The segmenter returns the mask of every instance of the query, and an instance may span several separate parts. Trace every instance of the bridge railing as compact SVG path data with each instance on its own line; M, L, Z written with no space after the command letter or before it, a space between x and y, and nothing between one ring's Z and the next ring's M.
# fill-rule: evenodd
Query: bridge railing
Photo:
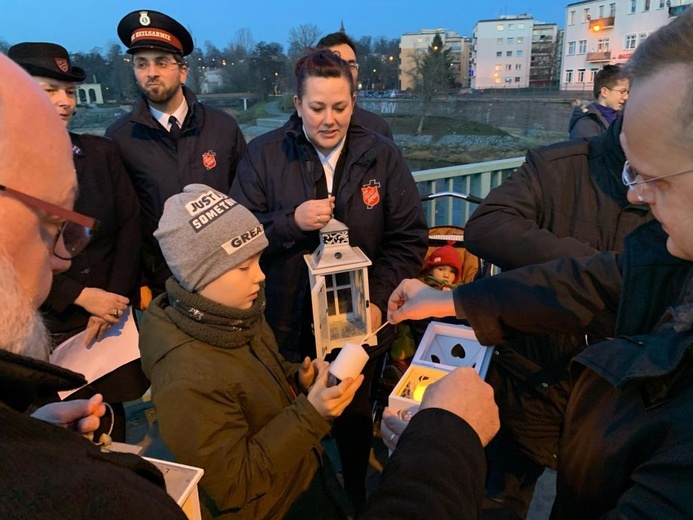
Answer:
M412 172L421 196L441 192L454 192L472 195L483 199L491 189L499 185L518 167L523 163L524 157L514 158ZM463 227L472 213L476 208L476 204L454 197L441 197L424 202L427 219L430 227L451 225Z

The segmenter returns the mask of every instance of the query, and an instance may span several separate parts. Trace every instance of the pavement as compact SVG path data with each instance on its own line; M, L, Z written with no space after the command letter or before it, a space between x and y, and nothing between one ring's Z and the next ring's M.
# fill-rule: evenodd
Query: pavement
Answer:
M136 444L143 448L141 455L164 460L174 461L173 456L160 438L155 409L150 401L137 400L125 404L127 421L126 430L126 440L128 444ZM534 498L527 519L532 520L548 520L555 493L555 472L547 469L538 482ZM388 450L379 438L375 438L371 454L369 470L366 481L366 487L369 494L377 488L382 469L387 460ZM339 471L340 465L336 447L333 439L327 438L323 444L335 467Z

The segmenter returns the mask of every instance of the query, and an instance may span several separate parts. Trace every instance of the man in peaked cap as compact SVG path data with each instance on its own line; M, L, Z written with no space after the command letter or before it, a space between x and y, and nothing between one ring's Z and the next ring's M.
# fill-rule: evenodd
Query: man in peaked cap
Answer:
M201 104L192 91L185 87L188 69L182 58L192 53L194 46L191 35L179 22L160 12L149 10L137 10L126 15L118 25L117 34L132 56L135 78L143 94L136 104L134 110L107 128L106 135L114 139L121 147L125 164L140 199L143 240L142 260L145 282L155 294L163 292L166 279L171 275L153 234L163 210L164 202L170 197L181 192L186 185L197 183L205 184L223 193L228 193L239 161L245 152L246 142L234 118L223 111Z

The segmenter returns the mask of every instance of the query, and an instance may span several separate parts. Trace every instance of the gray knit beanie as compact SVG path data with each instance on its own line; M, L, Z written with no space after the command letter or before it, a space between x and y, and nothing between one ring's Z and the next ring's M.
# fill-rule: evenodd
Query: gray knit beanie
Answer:
M165 259L174 276L185 289L191 292L196 291L267 247L268 243L263 227L250 211L227 196L203 184L192 184L185 187L183 192L169 198L165 203L164 210L157 229L154 234L158 241Z

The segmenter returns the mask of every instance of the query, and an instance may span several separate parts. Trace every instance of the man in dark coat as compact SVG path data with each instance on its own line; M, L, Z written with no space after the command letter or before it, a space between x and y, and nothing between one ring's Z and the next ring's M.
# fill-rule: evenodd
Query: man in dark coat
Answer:
M189 71L182 59L193 51L192 37L182 25L164 14L154 11L134 11L123 18L118 27L118 34L132 56L136 80L143 94L132 112L124 116L109 127L105 133L120 145L125 164L139 197L142 215L143 265L146 281L155 293L163 292L165 281L171 274L153 236L165 202L169 197L182 191L188 184L203 183L226 194L230 189L238 163L245 152L246 142L234 118L225 112L199 103L193 92L184 86Z
M693 153L691 146L693 111L688 87L693 70L693 11L687 11L654 33L636 51L629 62L633 86L620 140L628 160L623 173L630 203L647 203L658 222L645 223L627 237L623 255L607 252L592 257L570 258L519 269L457 288L452 294L430 290L416 281L406 280L390 298L389 319L395 323L403 319L452 314L468 318L482 344L505 342L521 332L545 333L582 331L600 337L620 336L612 341L588 347L576 358L571 368L574 383L567 409L559 454L555 518L692 518L693 512L693 421L691 352L693 348L693 213L690 202L693 195ZM654 106L651 99L666 89L670 103Z
M139 457L122 454L106 454L73 430L93 433L105 411L99 398L46 405L28 416L31 406L57 391L75 388L85 383L84 377L46 363L49 341L37 309L50 290L52 273L67 270L73 257L88 244L87 228L94 227L93 219L71 211L77 189L69 137L48 98L33 80L5 57L0 56L0 222L0 309L0 448L3 460L0 471L3 486L0 495L0 518L185 518L180 509L164 490L162 475L156 468Z
M620 181L625 157L619 141L622 120L618 119L603 136L586 141L571 141L529 151L525 163L500 186L491 191L465 226L465 245L468 250L500 267L503 271L564 257L593 255L601 251L622 251L625 234L652 218L647 205L629 203L626 196L628 188ZM568 361L585 347L585 335L561 335L548 336L518 335L508 344L497 344L487 378L494 388L501 413L502 432L489 447L490 468L489 495L493 501L488 507L510 506L523 518L527 513L536 480L546 466L555 469L564 413L569 394Z
M317 47L323 47L328 48L349 64L355 86L358 85L358 80L359 66L356 53L356 46L353 40L343 31L339 31L325 35L318 42ZM353 109L352 122L392 139L393 137L391 130L387 122L379 115L361 108L356 104Z

